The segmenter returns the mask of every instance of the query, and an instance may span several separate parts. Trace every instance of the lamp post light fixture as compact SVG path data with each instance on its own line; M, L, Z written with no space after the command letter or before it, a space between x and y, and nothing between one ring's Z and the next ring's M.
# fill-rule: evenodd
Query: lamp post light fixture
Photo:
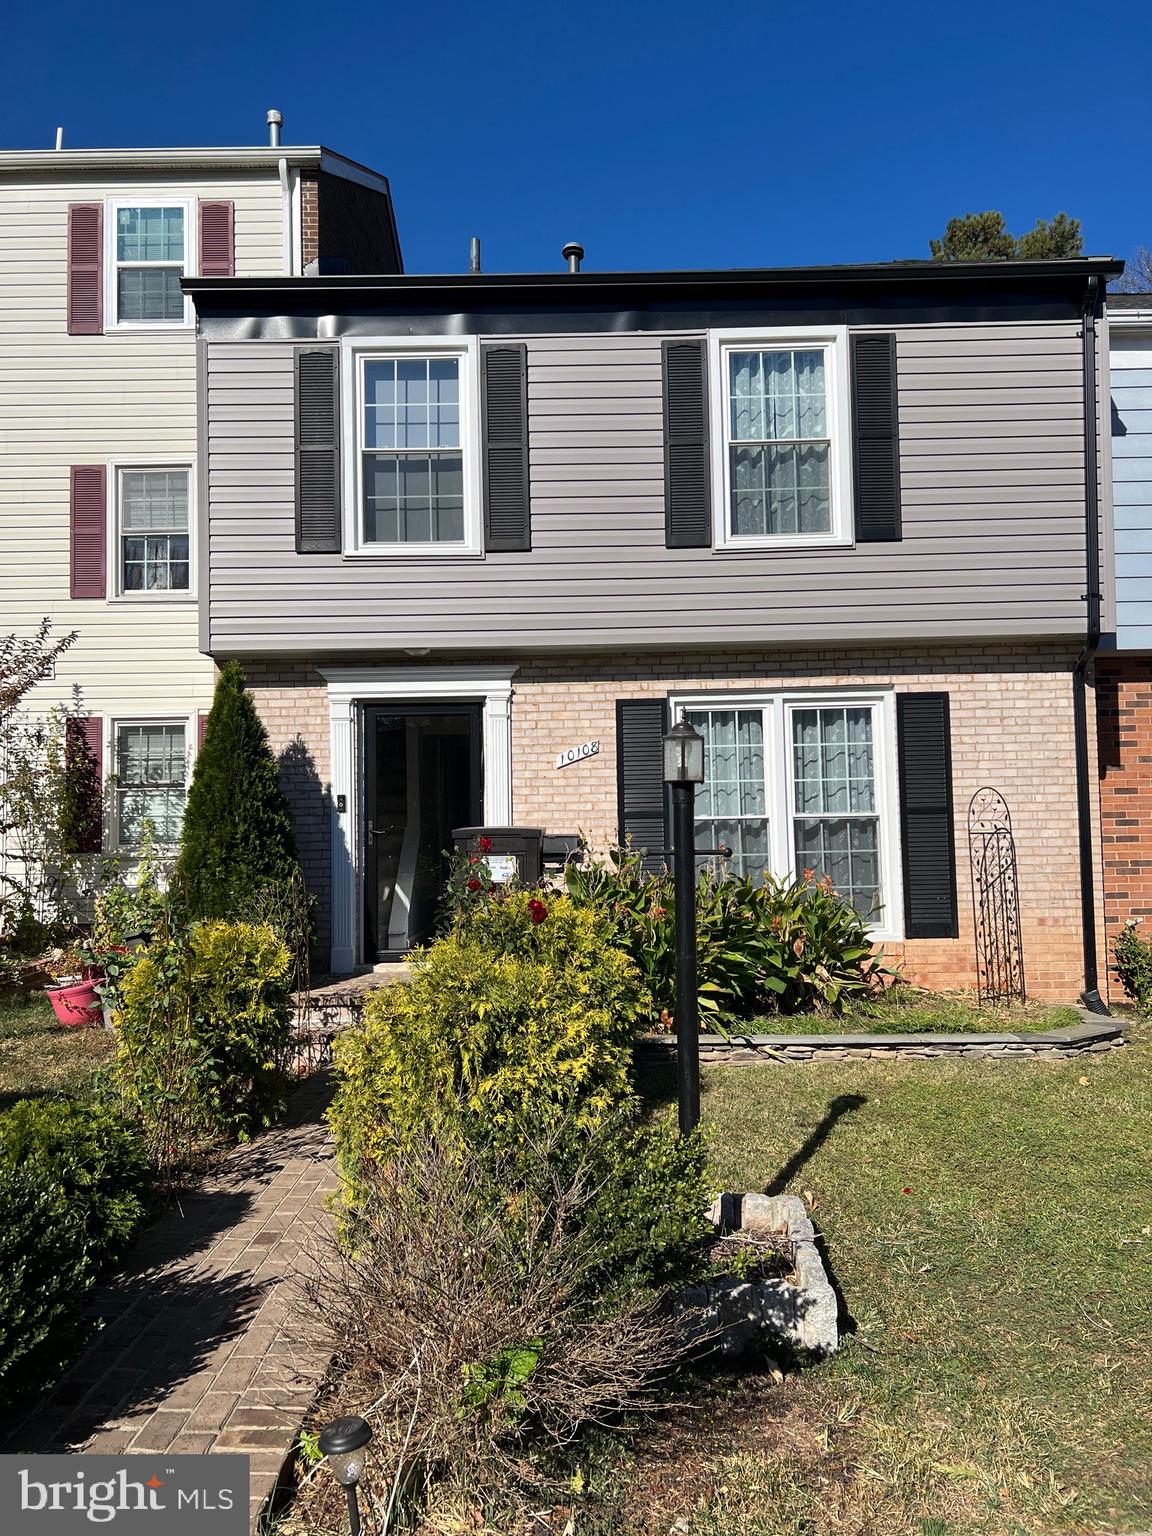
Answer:
M327 1460L334 1474L346 1492L351 1536L361 1536L361 1523L357 1491L357 1484L364 1468L365 1449L372 1437L372 1430L366 1420L357 1416L345 1416L332 1421L322 1429L318 1437L318 1447Z
M675 911L676 980L675 994L679 1124L681 1134L688 1134L699 1123L699 1030L696 913L696 869L694 807L696 788L704 781L704 738L683 718L663 736L664 780L671 788Z

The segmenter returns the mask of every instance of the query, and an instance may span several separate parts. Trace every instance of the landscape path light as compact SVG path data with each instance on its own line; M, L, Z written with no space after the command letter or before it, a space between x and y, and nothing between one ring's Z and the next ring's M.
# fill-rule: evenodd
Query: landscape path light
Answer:
M695 799L697 787L704 781L704 737L683 717L663 737L663 776L671 791L675 909L676 978L675 991L679 1126L682 1134L688 1134L699 1123L699 1023L697 966L696 902Z
M317 1444L337 1479L346 1490L351 1536L361 1536L361 1523L357 1490L357 1485L364 1467L365 1450L372 1437L372 1430L366 1420L357 1416L345 1416L332 1421L321 1430Z

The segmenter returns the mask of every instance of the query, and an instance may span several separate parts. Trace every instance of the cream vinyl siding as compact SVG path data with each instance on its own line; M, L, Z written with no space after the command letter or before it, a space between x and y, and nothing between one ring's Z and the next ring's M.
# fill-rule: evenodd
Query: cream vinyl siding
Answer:
M1075 322L896 326L903 540L844 547L716 551L665 548L660 334L618 332L527 337L532 549L470 560L347 561L336 555L295 554L292 345L270 341L210 343L207 348L209 542L208 642L214 654L365 650L411 646L452 649L758 644L843 647L867 641L1079 636L1085 628L1085 507L1082 342Z
M48 614L59 634L76 629L80 638L34 698L42 706L71 701L78 686L83 711L107 716L195 711L211 702L213 664L199 652L195 600L75 601L69 597L69 467L75 464L194 463L196 454L196 345L193 331L69 336L66 329L68 204L134 196L149 204L168 198L228 200L235 204L235 255L237 275L271 275L283 272L282 193L274 172L209 176L144 174L107 179L42 177L16 185L0 179L0 606L3 630L28 631Z

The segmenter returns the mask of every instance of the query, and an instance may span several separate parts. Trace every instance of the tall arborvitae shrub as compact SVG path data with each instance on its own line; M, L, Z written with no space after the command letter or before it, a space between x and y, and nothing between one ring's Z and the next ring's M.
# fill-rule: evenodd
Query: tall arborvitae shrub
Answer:
M227 919L247 914L257 893L297 877L298 868L290 807L278 782L277 765L238 662L229 661L220 674L190 786L176 875L188 918Z

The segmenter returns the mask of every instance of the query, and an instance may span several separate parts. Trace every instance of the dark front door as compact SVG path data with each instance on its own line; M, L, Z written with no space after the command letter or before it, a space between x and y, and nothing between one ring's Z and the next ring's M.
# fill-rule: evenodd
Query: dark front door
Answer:
M378 958L399 954L427 937L433 928L447 872L446 850L450 849L452 827L477 823L481 818L481 713L479 705L416 705L370 707L365 712L366 952Z

